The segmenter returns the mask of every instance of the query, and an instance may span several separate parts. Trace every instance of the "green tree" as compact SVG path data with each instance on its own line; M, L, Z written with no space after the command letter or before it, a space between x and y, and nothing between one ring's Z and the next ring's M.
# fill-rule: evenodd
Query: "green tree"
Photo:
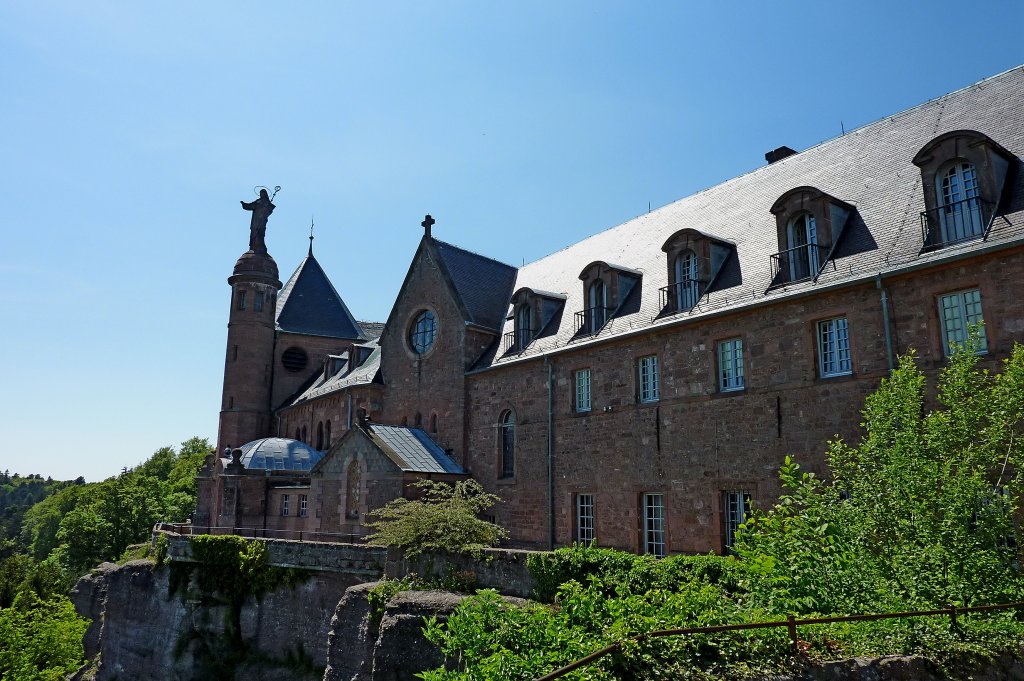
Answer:
M76 670L84 660L82 638L89 624L88 620L78 617L71 602L62 596L41 600L32 591L20 595L14 606L0 609L0 678L22 681L58 681Z
M863 413L865 434L856 446L838 440L829 444L828 461L834 480L826 484L787 461L781 472L786 493L777 507L754 515L739 534L738 553L762 574L762 593L795 611L846 611L876 607L922 607L1006 600L1022 595L1014 519L1021 493L1024 449L1024 347L1016 346L997 376L979 368L975 344L954 353L939 377L935 410L926 411L926 380L913 355L901 358L897 368L866 401Z
M368 537L369 544L377 546L391 546L403 548L408 557L412 558L423 552L442 551L458 553L475 552L494 545L508 535L506 531L493 523L480 519L478 515L501 500L497 496L486 492L478 482L469 478L452 484L430 480L421 480L414 484L422 492L422 498L414 500L399 498L370 513L370 517L377 520L369 524L376 531Z
M74 508L61 520L57 538L60 543L59 553L62 565L75 574L82 574L97 564L114 556L111 546L112 525L92 507Z

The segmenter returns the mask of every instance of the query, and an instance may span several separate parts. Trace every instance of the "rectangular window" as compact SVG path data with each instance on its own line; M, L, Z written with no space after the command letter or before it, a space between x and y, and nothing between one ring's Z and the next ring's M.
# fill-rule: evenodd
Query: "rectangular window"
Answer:
M725 491L723 495L723 523L724 545L726 552L732 553L736 534L740 526L750 513L750 506L751 494L746 491Z
M939 310L942 327L944 346L944 351L947 356L965 344L968 338L969 327L973 325L979 325L979 352L987 352L987 341L984 328L980 292L977 288L940 296L939 301Z
M589 412L591 409L591 371L589 368L576 371L575 377L576 391L576 399L575 408L577 412Z
M639 375L639 399L641 403L647 403L659 401L659 388L658 365L657 355L648 355L640 358L638 363Z
M289 494L284 494L281 498L281 516L289 516Z
M852 373L847 317L839 317L832 319L818 322L817 327L819 363L819 376L824 377L846 375Z
M299 496L300 498L299 517L308 517L308 495L303 494Z
M719 383L721 392L725 392L741 390L745 387L742 348L742 338L735 338L719 342Z
M261 291L257 291L254 296L253 306L254 312L262 312L263 308L264 300L264 293Z
M237 296L237 309L240 311L244 311L246 308L246 304L247 292L243 289L239 289Z
M665 554L665 530L664 507L664 496L660 494L643 494L644 510L644 552L662 558Z
M594 527L594 500L592 494L579 494L577 497L577 542L584 544L589 544L594 541L595 536Z

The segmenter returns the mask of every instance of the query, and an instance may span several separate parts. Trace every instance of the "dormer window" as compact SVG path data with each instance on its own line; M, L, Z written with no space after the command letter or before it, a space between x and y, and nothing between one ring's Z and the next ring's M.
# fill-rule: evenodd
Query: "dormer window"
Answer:
M830 258L854 209L852 206L813 187L804 186L793 189L782 195L770 209L776 217L779 252L771 256L772 276L772 285L776 286L808 280L817 280L821 271Z
M596 335L626 302L641 279L642 273L638 270L601 261L596 261L587 266L580 275L583 285L584 304L583 309L575 313L575 334Z
M716 279L735 248L734 242L691 228L685 228L673 234L661 248L667 254L668 270L668 286L661 289L661 305L662 315L689 311L696 307Z
M789 221L787 228L787 244L789 248L784 252L790 281L799 281L816 275L819 271L822 255L819 251L816 222L815 217L809 213L803 213Z
M588 287L587 296L587 306L584 311L586 331L592 335L598 333L605 323L608 317L607 292L603 279L594 279Z
M511 300L512 313L506 320L512 322L512 330L504 334L504 353L523 352L534 341L552 330L558 330L556 322L560 317L566 297L562 294L523 287L514 293Z
M929 250L984 236L987 232L996 208L999 202L1013 155L983 133L970 130L959 130L946 133L932 140L915 155L913 161L921 170L926 211L921 212L923 250Z

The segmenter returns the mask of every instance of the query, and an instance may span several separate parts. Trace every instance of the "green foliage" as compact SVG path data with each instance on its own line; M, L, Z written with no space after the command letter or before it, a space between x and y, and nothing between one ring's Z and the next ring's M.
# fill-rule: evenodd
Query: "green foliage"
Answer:
M1014 519L1021 493L1024 449L1024 347L1016 346L998 376L977 368L978 357L970 346L952 356L938 380L938 409L925 413L926 380L911 356L902 358L898 367L867 400L863 411L865 435L855 447L840 441L830 443L828 458L834 481L825 484L788 459L780 474L786 493L774 509L754 514L740 534L737 551L759 575L755 589L761 605L776 611L837 612L935 607L1020 600L1023 596Z
M386 605L397 593L414 588L416 582L410 578L394 580L384 578L366 593L370 611L370 620L375 624L379 624L384 614Z
M452 484L430 480L419 480L415 485L422 493L422 498L414 500L398 498L369 514L377 520L369 525L376 531L367 538L370 545L398 547L404 549L406 557L413 558L425 552L438 551L456 553L473 553L492 546L507 536L507 531L494 524L480 519L478 515L501 500L495 495L486 493L478 482L469 478Z
M84 657L82 639L90 621L78 617L71 602L65 597L57 596L42 601L31 592L21 594L12 607L0 609L0 678L24 681L56 681L64 678L79 667Z
M178 522L186 520L195 507L195 477L209 451L209 444L205 439L193 438L181 444L178 454L170 446L159 449L148 459L132 470L99 483L85 484L70 484L36 504L25 513L20 533L21 540L38 562L55 554L66 570L76 575L83 574L99 562L117 560L129 546L147 539L157 521Z
M535 594L536 599L545 602L552 602L559 588L571 580L585 585L595 579L606 595L613 595L622 587L634 593L642 593L654 589L671 590L683 582L697 581L718 586L734 595L742 593L741 585L745 576L745 566L733 558L717 556L713 554L698 556L678 555L659 560L649 555L639 555L582 544L576 544L571 547L530 555L527 559L527 567L538 585Z

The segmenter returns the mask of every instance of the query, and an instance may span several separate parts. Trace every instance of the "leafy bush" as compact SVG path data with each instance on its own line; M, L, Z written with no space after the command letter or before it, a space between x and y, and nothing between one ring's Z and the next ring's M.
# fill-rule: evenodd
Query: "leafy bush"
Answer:
M788 458L780 474L786 493L772 510L755 513L740 532L736 550L759 576L755 591L762 606L783 612L842 612L935 607L1020 600L1024 596L1014 519L1024 487L1024 441L1024 347L1017 345L996 377L977 367L978 357L970 346L952 355L938 382L938 409L925 413L925 378L910 355L901 359L898 367L867 400L863 411L865 435L855 447L840 441L829 443L828 462L834 477L829 484L799 470Z
M79 617L67 597L57 596L42 601L30 590L19 595L13 607L0 609L0 678L24 681L58 681L76 670L85 658L82 639L89 624L88 620Z
M551 552L531 555L527 559L527 567L538 585L534 595L539 601L552 602L560 586L572 580L584 585L595 579L605 594L612 595L622 587L633 593L644 593L653 589L673 590L685 582L698 582L717 586L729 593L740 594L743 590L745 566L732 557L723 557L712 554L695 556L677 555L659 560L649 555L639 555L581 544Z
M384 578L366 593L370 611L370 619L375 624L379 624L384 614L386 605L397 593L413 588L415 584L414 579L406 578L395 580Z
M497 496L486 492L478 482L469 478L452 484L430 480L421 480L414 484L422 493L422 498L414 500L399 498L369 513L376 521L369 524L376 531L367 538L369 545L401 547L408 558L414 558L425 552L438 551L456 553L474 553L494 545L507 536L507 531L494 524L481 519L477 516L499 501Z

